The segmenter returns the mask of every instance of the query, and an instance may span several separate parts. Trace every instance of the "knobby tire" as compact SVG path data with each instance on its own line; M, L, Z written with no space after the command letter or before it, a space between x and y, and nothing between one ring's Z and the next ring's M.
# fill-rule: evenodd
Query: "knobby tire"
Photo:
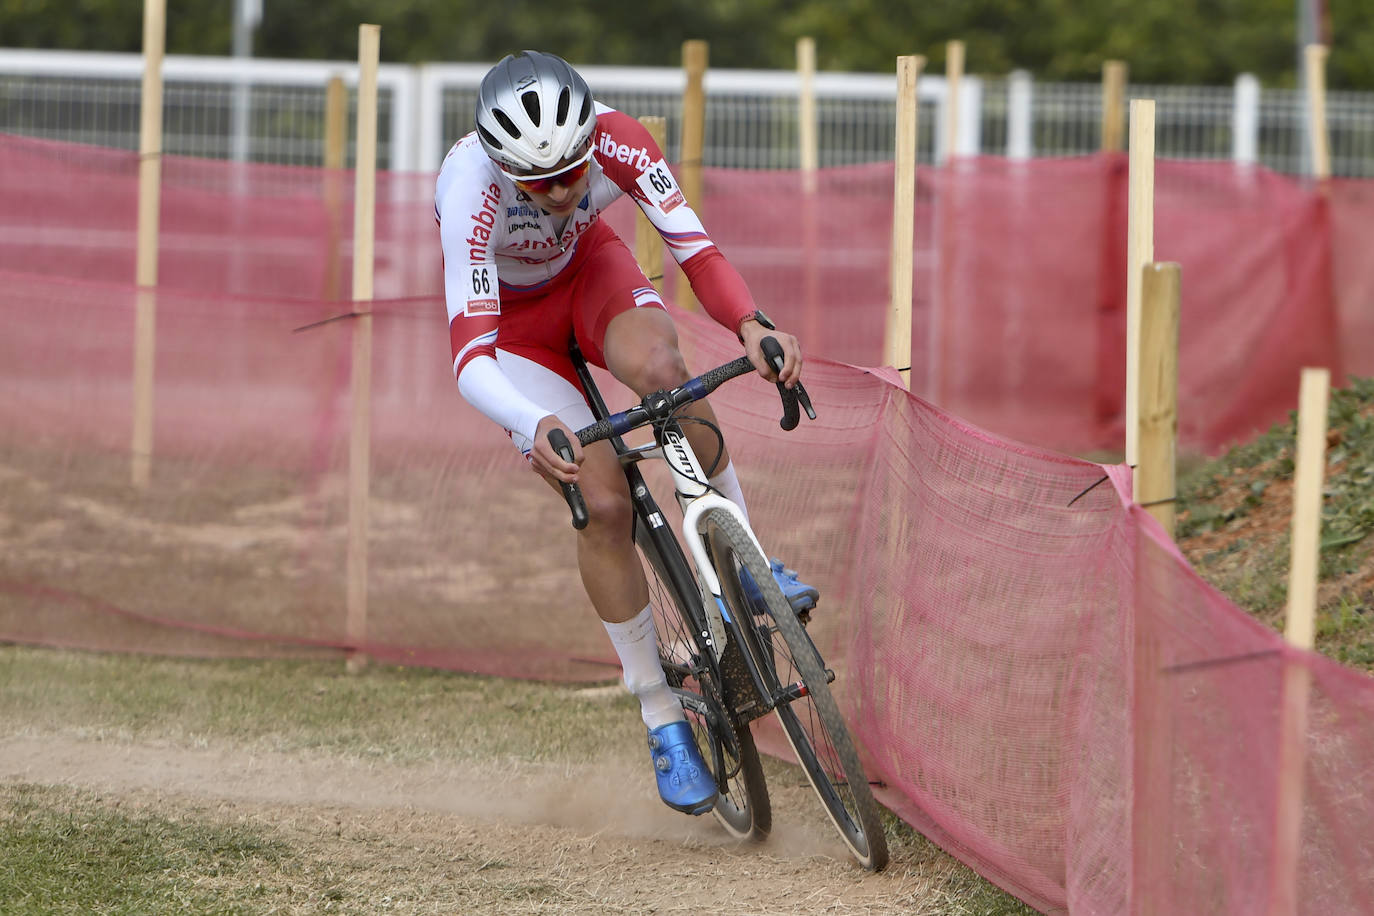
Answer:
M806 686L806 694L776 707L775 712L802 767L828 815L858 863L869 871L879 871L888 864L888 850L880 814L851 736L829 687L821 656L777 584L767 561L736 518L726 510L713 509L705 513L703 523L715 566L730 607L738 620L754 622L761 649L761 664L773 667L782 688L799 681ZM739 576L739 566L746 567L763 594L768 614L756 616L746 608Z

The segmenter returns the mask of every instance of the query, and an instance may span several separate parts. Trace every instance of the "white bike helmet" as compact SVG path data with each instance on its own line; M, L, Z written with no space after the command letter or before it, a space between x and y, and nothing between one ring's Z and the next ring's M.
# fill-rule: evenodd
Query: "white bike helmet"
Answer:
M542 172L590 151L590 140L596 124L591 91L581 76L565 61L556 55L529 50L506 56L485 75L480 84L476 113L476 128L481 144L488 155L506 170L516 175Z

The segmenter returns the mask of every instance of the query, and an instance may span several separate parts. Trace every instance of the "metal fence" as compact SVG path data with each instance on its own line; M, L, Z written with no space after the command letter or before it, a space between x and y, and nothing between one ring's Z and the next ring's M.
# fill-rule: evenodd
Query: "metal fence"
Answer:
M327 83L337 74L353 87L357 77L356 62L280 61L168 56L163 64L165 153L301 165L322 165ZM1100 148L1102 94L1099 84L1038 83L1019 71L1003 78L967 77L961 82L959 136L945 138L948 85L940 75L922 76L918 157L925 163L941 161L949 150L1024 158L1089 154ZM0 50L0 131L129 149L138 147L141 59L140 55ZM1168 158L1232 159L1295 174L1305 170L1305 99L1297 90L1263 89L1253 77L1241 75L1231 87L1128 85L1126 97L1156 101L1156 155ZM382 65L379 74L379 167L401 171L436 170L448 146L472 124L475 93L486 64ZM711 70L707 75L706 165L736 168L792 168L798 166L799 75L788 71ZM896 80L891 74L817 73L813 82L818 123L818 160L821 167L890 160L894 145ZM666 119L669 158L676 158L685 75L679 68L580 67L599 99L634 116L657 115ZM1326 99L1333 175L1374 178L1374 93L1332 92Z

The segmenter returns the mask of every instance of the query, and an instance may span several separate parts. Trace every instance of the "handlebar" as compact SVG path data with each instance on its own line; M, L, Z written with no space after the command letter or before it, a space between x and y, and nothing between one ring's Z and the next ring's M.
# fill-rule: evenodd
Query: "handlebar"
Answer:
M666 391L660 390L645 396L639 404L586 426L575 433L582 446L625 434L642 426L667 420L680 408L704 398L725 382L753 371L754 367L747 356L742 356L689 380L679 387ZM789 432L798 425L800 416L799 405L813 421L816 417L809 396L799 380L792 389L780 382L776 382L784 410L779 426ZM577 484L559 483L572 513L574 527L579 530L585 528L589 520L585 502ZM765 358L780 373L784 362L782 348L774 337L762 338L761 344ZM548 435L550 443L565 461L572 461L571 444L561 429L552 429Z

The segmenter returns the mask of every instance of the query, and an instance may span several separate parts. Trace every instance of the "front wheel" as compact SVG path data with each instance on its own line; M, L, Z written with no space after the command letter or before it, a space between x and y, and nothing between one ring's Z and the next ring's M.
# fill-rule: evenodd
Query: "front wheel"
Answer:
M778 703L775 710L795 754L835 827L860 865L875 872L888 864L888 849L877 806L848 729L829 688L829 678L817 649L774 579L766 559L732 513L712 509L704 515L704 528L725 596L738 621L753 621L760 645L760 664L774 668L778 689L792 699ZM740 569L747 569L762 593L766 606L762 613L747 602L740 581Z
M668 681L680 701L703 758L717 784L719 795L712 813L729 834L740 840L763 841L771 831L771 806L760 758L748 722L735 722L727 715L720 682L711 663L701 657L703 649L693 621L703 616L687 603L697 597L678 599L663 568L663 561L651 542L637 532L637 540L644 560L657 633L660 661Z

